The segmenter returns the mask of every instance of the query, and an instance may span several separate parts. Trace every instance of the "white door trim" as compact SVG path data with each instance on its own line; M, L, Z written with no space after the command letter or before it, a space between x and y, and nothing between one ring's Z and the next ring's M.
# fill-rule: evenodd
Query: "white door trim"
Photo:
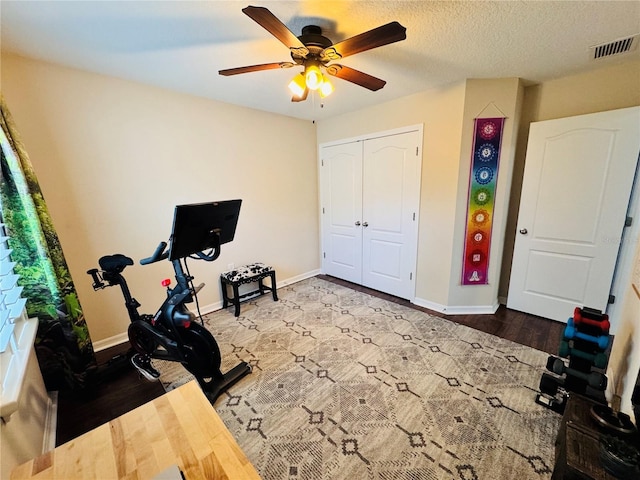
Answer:
M322 152L323 148L350 143L358 142L362 142L367 140L413 132L418 132L420 139L418 147L419 171L419 184L418 188L419 192L418 201L415 210L416 219L415 238L413 244L413 253L415 260L411 282L410 295L409 301L415 304L415 300L418 254L418 240L420 213L420 203L419 199L422 192L421 178L422 174L424 131L424 127L422 123L383 131L370 133L348 138L322 143L318 145L318 161L317 165L318 171L319 208L320 228L320 260L322 273L326 273L323 268L323 253L326 249L322 220L323 216L323 205L326 199L323 198L322 173Z
M327 147L332 146L360 141L364 141L370 139L378 138L416 131L420 133L422 138L424 138L423 133L424 128L423 124L417 124L409 126L394 129L365 134L353 137L321 143L318 147L318 164L320 167L320 153L323 147Z

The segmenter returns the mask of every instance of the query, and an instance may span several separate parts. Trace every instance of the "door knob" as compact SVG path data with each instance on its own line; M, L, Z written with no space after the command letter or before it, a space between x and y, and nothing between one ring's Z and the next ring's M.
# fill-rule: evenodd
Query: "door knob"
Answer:
M519 233L520 233L524 235L526 235L528 232L529 231L525 228L521 229L520 228Z
M361 225L360 221L356 221L355 224L355 226L360 226Z
M363 222L363 227L368 227L368 222Z

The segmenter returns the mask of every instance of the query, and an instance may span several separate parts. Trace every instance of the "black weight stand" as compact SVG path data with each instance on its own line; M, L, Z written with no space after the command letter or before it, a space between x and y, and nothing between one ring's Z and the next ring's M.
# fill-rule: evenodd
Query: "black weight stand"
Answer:
M568 365L561 359L554 356L548 358L547 369L554 374L543 373L540 383L540 392L536 397L536 402L559 413L564 411L570 393L586 396L600 403L606 403L604 392L608 380L604 374L607 358L603 347L599 344L599 340L608 334L609 328L608 316L597 310L584 307L575 309L573 318L569 318L568 325L563 336L563 344L561 344L560 354L568 358ZM577 317L587 319L573 324ZM579 332L585 335L578 335L574 332Z

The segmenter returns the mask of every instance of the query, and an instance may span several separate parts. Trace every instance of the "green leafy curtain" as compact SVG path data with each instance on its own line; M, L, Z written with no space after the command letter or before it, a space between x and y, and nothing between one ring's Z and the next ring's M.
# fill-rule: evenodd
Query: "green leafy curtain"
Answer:
M54 390L82 388L96 368L96 362L91 341L85 320L63 252L30 160L19 138L4 99L0 97L0 137L1 155L0 210L3 223L10 238L9 245L12 250L12 261L16 262L15 273L20 275L19 285L23 286L22 296L27 299L27 313L29 317L39 317L39 323L35 346L36 353L47 389Z

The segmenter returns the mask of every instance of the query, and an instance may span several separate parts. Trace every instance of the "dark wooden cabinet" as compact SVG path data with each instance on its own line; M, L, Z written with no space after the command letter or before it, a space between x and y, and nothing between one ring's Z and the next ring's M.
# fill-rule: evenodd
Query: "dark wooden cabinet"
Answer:
M601 460L600 445L601 435L605 434L591 415L591 407L599 403L593 400L573 393L569 398L563 416L556 442L556 454L554 470L552 476L552 480L619 480L626 477L617 477L610 474L606 471Z

